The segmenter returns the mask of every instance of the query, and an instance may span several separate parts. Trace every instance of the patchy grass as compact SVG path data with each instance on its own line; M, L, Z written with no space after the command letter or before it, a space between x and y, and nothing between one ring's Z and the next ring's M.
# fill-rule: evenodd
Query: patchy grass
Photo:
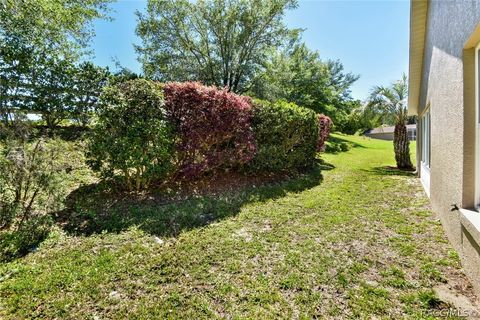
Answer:
M197 198L168 204L156 203L124 209L125 219L120 215L93 219L96 232L68 232L58 229L35 252L13 262L0 266L0 318L68 318L73 319L142 318L266 318L305 319L314 317L349 318L402 318L433 318L436 311L449 307L437 298L432 290L436 285L447 282L459 292L473 298L472 291L460 267L458 256L449 245L439 222L431 212L418 180L410 173L399 172L392 169L393 159L391 142L336 135L335 139L347 141L353 147L348 151L322 155L321 172L315 170L298 178L264 187Z

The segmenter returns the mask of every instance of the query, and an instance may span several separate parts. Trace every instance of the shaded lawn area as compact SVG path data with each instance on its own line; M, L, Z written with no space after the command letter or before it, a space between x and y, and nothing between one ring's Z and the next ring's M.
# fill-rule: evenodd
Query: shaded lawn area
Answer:
M35 252L13 262L0 266L0 318L68 318L72 319L165 318L318 318L398 317L426 318L449 305L436 298L432 288L444 284L473 299L472 291L460 267L458 256L449 244L439 222L432 213L419 182L412 174L397 173L388 166L394 165L391 142L344 136L334 136L352 143L351 151L322 155L324 162L321 175L317 169L299 178L265 187L241 192L165 205L159 204L135 211L136 219L127 214L126 222L120 219L103 233L79 234L56 232ZM164 232L175 225L166 223L180 217L187 226L174 232ZM213 217L204 221L205 214Z

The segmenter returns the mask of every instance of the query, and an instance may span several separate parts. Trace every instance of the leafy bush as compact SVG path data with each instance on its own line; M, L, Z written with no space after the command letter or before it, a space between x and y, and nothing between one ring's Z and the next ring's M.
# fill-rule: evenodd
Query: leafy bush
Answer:
M64 156L67 148L64 143L53 140L49 141L39 140L34 143L25 143L19 144L12 142L1 149L0 164L0 229L8 227L13 223L19 225L38 212L47 212L58 209L63 195L62 184L67 171L70 170L70 159Z
M129 190L140 190L148 187L152 181L163 179L168 173L172 166L172 136L171 128L166 119L162 89L160 84L142 79L136 79L105 87L101 97L101 101L98 112L98 120L91 133L88 150L89 163L93 170L99 171L104 178L112 178L118 173L122 177L123 185Z
M322 114L318 115L319 128L319 132L317 146L317 151L321 152L325 151L325 143L327 140L329 136L331 128L333 123L329 117Z
M167 111L176 133L176 147L179 163L179 174L188 179L196 177L200 174L216 170L227 170L231 168L238 168L249 162L253 158L256 148L251 123L252 114L250 98L229 93L226 89L218 89L214 87L208 87L195 82L187 82L183 83L169 83L165 85L164 90Z
M334 141L330 142L329 140L329 142L325 144L325 152L330 153L334 153L345 152L350 150L351 146L349 143L345 142L340 142Z
M45 237L50 227L51 220L47 213L61 209L62 201L67 192L65 183L75 161L71 156L67 156L68 147L65 142L54 140L45 141L39 140L33 143L18 142L17 140L13 140L0 149L0 260L6 260L25 252L30 247L35 245Z
M47 215L35 215L22 223L17 228L6 230L0 233L0 261L8 261L27 253L45 239L48 235L51 229L52 223L53 223L51 217Z
M271 103L263 101L257 101L254 105L254 110L253 127L257 143L257 153L251 165L254 171L262 171L273 172L304 168L313 164L316 154L316 149L319 130L318 125L318 121L315 112L306 108L300 107L293 103L289 103L282 101Z

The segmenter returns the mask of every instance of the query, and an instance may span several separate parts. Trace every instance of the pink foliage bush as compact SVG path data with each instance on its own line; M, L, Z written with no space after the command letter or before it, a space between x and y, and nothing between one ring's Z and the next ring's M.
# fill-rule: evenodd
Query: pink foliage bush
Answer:
M255 153L256 147L254 135L251 126L251 122L253 113L250 98L233 94L224 89L204 86L197 82L190 82L180 83L174 82L165 84L164 90L165 104L168 118L174 126L176 134L176 145L178 156L180 174L185 178L192 178L206 172L221 169L226 170L244 165L252 159Z
M329 136L330 131L333 123L331 119L329 117L322 114L318 114L319 129L319 133L317 145L317 151L323 152L324 151L326 146L325 144Z

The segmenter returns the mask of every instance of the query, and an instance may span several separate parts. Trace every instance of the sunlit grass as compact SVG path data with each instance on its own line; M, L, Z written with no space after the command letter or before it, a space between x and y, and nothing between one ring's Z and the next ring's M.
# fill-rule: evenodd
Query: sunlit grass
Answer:
M432 292L433 286L448 279L450 284L465 281L456 255L446 240L442 228L429 209L428 200L414 174L395 171L392 142L339 135L333 137L352 145L349 151L323 155L322 172L315 170L297 179L235 194L219 195L181 203L135 208L137 217L111 229L104 222L105 232L91 235L70 235L58 230L36 252L0 267L0 318L61 318L82 319L127 318L250 318L254 319L273 318L351 317L426 318L429 311L442 307ZM171 234L165 231L176 226L178 219L199 219L199 215L212 217Z

